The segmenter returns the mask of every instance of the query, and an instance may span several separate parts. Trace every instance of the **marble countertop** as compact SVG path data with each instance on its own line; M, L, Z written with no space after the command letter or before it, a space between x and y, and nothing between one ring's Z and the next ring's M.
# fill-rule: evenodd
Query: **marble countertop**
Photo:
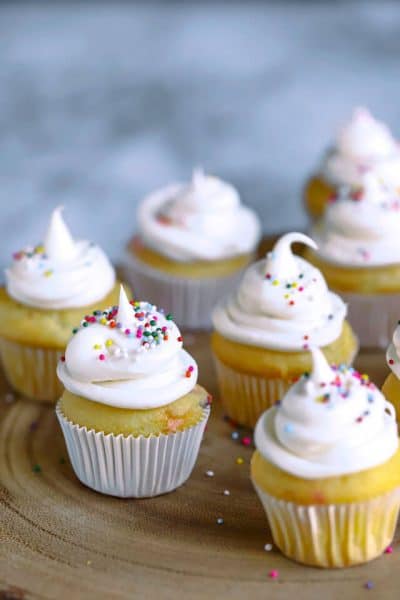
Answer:
M174 179L188 178L196 164L235 183L246 202L260 211L265 231L305 227L300 198L301 184L340 122L345 119L354 105L365 104L400 135L400 92L399 63L400 37L400 3L382 0L378 2L308 2L120 3L116 2L0 3L0 262L4 268L12 251L42 238L52 206L65 204L67 220L76 236L96 240L116 259L135 226L135 206L143 194Z

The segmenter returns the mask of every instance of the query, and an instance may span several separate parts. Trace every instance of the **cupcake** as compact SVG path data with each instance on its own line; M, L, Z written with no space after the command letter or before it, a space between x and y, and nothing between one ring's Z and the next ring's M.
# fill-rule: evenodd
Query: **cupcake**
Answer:
M184 483L189 477L194 466L209 413L210 398L205 390L197 384L198 371L195 361L182 347L182 337L171 317L147 302L129 301L121 285L119 304L104 311L98 309L90 320L84 319L67 346L65 355L58 364L57 373L65 389L56 409L74 471L83 484L101 493L121 497L149 497L172 491Z
M304 375L283 397L278 406L271 408L260 417L255 430L255 450L251 463L251 479L266 511L275 544L289 558L305 564L320 567L346 567L368 561L380 555L393 540L400 504L400 453L396 420L394 408L368 378L347 367L330 368L320 349L312 349L313 367L310 375Z
M400 411L400 321L399 321L394 331L392 340L388 347L386 355L387 363L392 372L387 377L382 388L382 392L390 403L391 402L395 408L397 416L399 419Z
M310 344L321 346L329 361L335 363L351 363L357 351L357 341L346 319L346 306L337 295L329 291L321 273L302 258L292 254L291 243L299 242L315 248L315 242L301 233L290 233L281 237L266 258L249 267L237 291L229 296L216 307L213 313L214 331L212 341L221 398L228 416L238 423L253 427L263 411L280 399L286 390L311 364L308 349Z
M143 200L138 211L138 233L129 244L124 259L124 272L126 279L132 286L136 296L149 298L157 304L172 312L182 328L207 329L211 327L211 310L219 299L238 284L244 269L253 258L260 235L260 223L254 212L242 205L237 191L233 186L215 177L209 176L197 170L189 184L174 184L155 192Z
M62 389L56 376L56 366L74 327L85 310L89 315L95 307L103 308L117 302L119 288L116 284L115 271L103 251L96 245L87 241L74 241L61 216L61 208L56 208L51 217L49 226L43 242L35 246L29 246L14 254L12 263L5 273L7 286L0 288L0 353L6 377L15 390L30 398L51 402L57 399Z
M400 148L398 142L394 138L386 125L374 119L370 113L364 108L358 108L354 110L351 121L340 131L335 144L326 154L319 169L307 182L304 193L305 203L308 212L314 219L322 216L330 199L341 185L357 188L361 185L363 175L368 171L373 170L396 187L400 186Z
M349 305L349 320L358 335L362 347L373 347L386 348L398 318L398 304L400 300L400 199L399 191L380 179L374 171L363 176L362 187L354 192L349 188L341 188L322 219L313 226L312 235L318 246L318 252L306 251L305 256L315 264L323 273L331 289L340 294Z

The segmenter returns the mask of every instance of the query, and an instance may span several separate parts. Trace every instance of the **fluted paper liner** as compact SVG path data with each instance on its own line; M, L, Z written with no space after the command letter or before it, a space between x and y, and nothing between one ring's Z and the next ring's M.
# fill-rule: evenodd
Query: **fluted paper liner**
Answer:
M59 359L63 353L60 349L33 347L17 342L12 341L4 338L0 338L0 352L3 368L7 379L12 387L18 392L29 398L51 403L55 403L62 392L63 387L56 375L56 369Z
M173 314L174 320L183 329L211 329L212 325L211 318L212 311L216 304L231 291L237 288L245 269L241 269L228 276L217 278L192 278L176 277L152 268L135 258L133 253L126 251L123 263L123 271L124 277L133 290L135 296L149 301Z
M140 437L106 434L87 429L71 422L63 415L59 402L55 410L62 429L71 463L77 477L85 485L101 493L120 497L133 498L152 497L172 491L182 485L190 476L195 464L210 411L209 407L204 409L202 419L194 426L172 434L144 437Z
M243 373L235 370L226 365L214 356L215 367L216 366L220 397L223 405L228 416L237 423L249 427L255 427L258 419L263 412L280 400L292 383L289 380L281 378L269 378Z
M400 505L400 488L396 488L387 494L361 502L331 505L301 505L274 498L252 482L266 512L275 545L288 557L306 565L329 568L345 567L363 563L373 559L381 555L393 539Z
M342 298L348 304L348 319L356 334L359 339L361 348L379 348L386 349L392 338L393 332L397 324L400 317L400 293L394 294L368 294L339 292Z

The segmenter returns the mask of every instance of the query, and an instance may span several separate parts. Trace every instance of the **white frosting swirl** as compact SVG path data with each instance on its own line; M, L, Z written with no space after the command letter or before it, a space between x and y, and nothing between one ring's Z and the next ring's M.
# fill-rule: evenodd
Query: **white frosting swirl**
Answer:
M393 334L392 341L389 345L387 350L386 357L387 362L394 375L400 380L400 320L398 325L395 329Z
M291 387L278 406L266 411L258 421L255 431L255 445L263 457L285 471L299 477L310 479L338 476L354 473L380 465L394 455L398 447L398 435L394 408L368 378L347 367L330 368L322 352L316 348L312 350L314 367L310 376L304 376Z
M27 247L23 250L14 254L12 266L6 270L7 293L22 304L43 309L64 309L87 306L105 298L115 284L115 271L105 254L97 245L87 241L74 241L61 216L62 207L58 207L53 211L44 243L33 247Z
M179 330L169 315L165 315L154 306L146 302L129 302L121 285L119 306L103 311L96 311L84 319L79 329L68 343L64 360L60 361L57 370L58 377L67 389L73 393L91 400L116 407L134 409L146 409L164 406L178 399L191 391L196 384L198 372L196 363L190 355L182 349L182 339Z
M201 171L195 171L191 183L187 185L179 184L171 185L152 194L143 200L138 210L138 224L141 237L145 245L174 260L184 262L200 260L213 261L247 253L253 251L260 237L260 224L255 212L241 205L238 193L233 186L214 177L204 175Z
M394 138L386 125L374 119L366 108L356 108L353 113L351 120L341 131L338 136L335 147L328 152L321 167L321 173L324 178L336 185L346 185L357 186L365 173L373 169L393 185L398 186L400 182L400 148L398 143Z
M262 347L289 351L307 349L310 343L324 346L336 340L341 334L343 324L346 314L346 307L338 296L330 292L320 271L303 259L292 254L291 243L300 242L315 248L315 243L308 237L300 233L291 233L283 236L276 244L272 252L268 254L267 258L252 265L246 271L238 291L223 301L213 311L213 321L215 329L225 337L241 343Z
M353 192L348 188L342 188L337 196L328 207L325 215L315 226L312 233L319 247L319 254L328 261L349 266L364 267L391 264L400 262L400 193L381 181L374 172L370 172L363 177L363 187Z

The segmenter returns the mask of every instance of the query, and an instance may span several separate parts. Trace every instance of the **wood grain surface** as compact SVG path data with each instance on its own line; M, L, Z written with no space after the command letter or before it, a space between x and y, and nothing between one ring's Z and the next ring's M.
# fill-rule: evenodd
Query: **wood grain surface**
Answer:
M11 396L3 377L0 382L0 508L1 526L0 599L35 598L45 599L206 598L257 598L288 599L295 595L298 600L374 597L389 599L399 597L400 563L399 530L396 535L393 554L387 554L367 565L345 570L322 570L304 567L286 559L275 549L266 552L264 545L272 542L265 515L249 481L249 461L252 450L231 439L232 427L224 419L218 400L207 334L186 334L185 345L199 362L202 383L215 395L212 415L195 470L190 480L177 491L158 498L142 500L122 500L100 495L83 486L75 477L66 454L65 445L52 408ZM377 383L382 383L386 369L383 355L369 354L359 358L358 367L369 372ZM278 570L279 576L274 581L267 575L272 568ZM369 591L364 586L370 580L375 588ZM236 463L237 456L245 459L242 465ZM212 478L205 474L206 470L215 471ZM224 524L217 525L217 518L224 518Z

